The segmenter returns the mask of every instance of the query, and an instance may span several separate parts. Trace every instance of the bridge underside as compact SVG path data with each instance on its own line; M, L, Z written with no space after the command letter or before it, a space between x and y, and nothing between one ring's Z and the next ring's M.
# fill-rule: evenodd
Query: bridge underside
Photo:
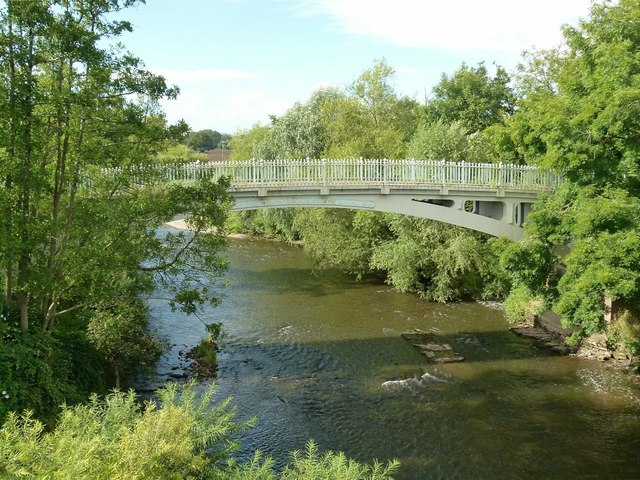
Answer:
M233 188L229 191L235 199L235 206L231 209L237 211L270 208L308 208L313 207L357 209L396 213L434 220L474 230L494 236L503 236L515 241L520 240L524 233L522 226L537 195L524 192L499 190L492 192L483 191L434 189L433 191L387 187L365 188L330 188L326 187L302 189L286 189L262 187L250 189Z

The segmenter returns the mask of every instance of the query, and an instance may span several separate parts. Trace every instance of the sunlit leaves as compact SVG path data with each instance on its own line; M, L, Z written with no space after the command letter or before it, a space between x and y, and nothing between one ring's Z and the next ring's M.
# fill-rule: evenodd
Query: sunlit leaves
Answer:
M471 67L464 64L450 76L443 74L440 81L433 90L433 98L427 103L427 118L431 121L438 120L449 123L459 120L469 132L480 131L494 124L502 122L505 116L510 115L514 110L514 95L509 85L510 78L505 69L497 65L495 75L492 79L484 63L480 63L477 67Z
M566 49L534 53L527 57L529 65L521 67L519 108L509 126L516 141L528 161L565 174L565 185L536 204L527 221L527 241L506 251L502 259L518 284L529 289L531 295L542 294L555 303L554 308L562 315L566 326L574 328L578 336L604 331L605 299L623 301L626 308L634 309L640 305L640 210L639 195L640 141L638 136L640 103L640 4L636 0L606 1L593 5L590 17L578 26L565 28ZM548 260L555 251L561 264L562 277L555 287L555 269Z
M366 465L348 458L342 453L320 453L315 443L310 440L304 452L292 452L290 463L276 473L273 461L256 453L251 461L239 465L231 456L238 447L237 434L251 426L252 422L238 423L229 399L214 403L215 385L199 388L193 382L180 387L173 383L157 391L157 400L141 403L134 392L110 394L103 399L93 396L88 404L64 408L55 427L50 432L28 412L21 415L12 413L0 431L0 476L10 480L22 478L46 478L110 480L116 478L135 480L157 479L244 480L292 480L296 479L319 480L331 479L350 480L391 480L399 465L397 460Z
M31 419L29 412L21 417L13 413L0 432L0 474L5 478L20 478L26 476L37 478L87 478L100 479L125 478L136 479L159 478L175 479L190 478L211 478L220 466L219 462L228 459L236 444L232 438L233 434L246 426L234 422L234 414L227 402L212 404L215 386L210 385L202 395L196 395L196 385L190 384L180 390L175 384L158 391L159 403L149 402L143 408L133 392L111 394L103 400L93 396L89 404L64 408L55 430L45 433L40 423Z

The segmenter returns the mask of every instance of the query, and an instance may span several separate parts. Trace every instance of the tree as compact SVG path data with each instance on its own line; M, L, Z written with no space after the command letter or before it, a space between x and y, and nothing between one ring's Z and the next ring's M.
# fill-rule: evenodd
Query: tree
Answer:
M422 297L441 302L471 298L501 298L505 293L509 283L498 267L498 258L486 236L460 228L433 221L397 215L388 215L387 221L392 237L376 246L371 259L371 267L387 272L387 282L400 291L417 293Z
M640 144L637 137L638 122L636 112L636 104L640 90L637 85L638 58L635 54L639 39L636 30L640 15L640 8L634 0L617 3L607 2L593 5L590 19L581 23L577 28L566 28L564 32L568 50L562 57L547 56L548 72L555 78L549 81L554 88L533 88L522 101L519 115L525 127L518 131L518 139L529 154L530 160L564 174L568 179L581 185L613 186L623 188L637 196L640 192L639 167L638 161ZM527 71L527 79L540 67L535 57Z
M82 308L107 295L120 295L138 281L141 261L168 253L155 237L154 228L180 211L204 218L207 214L221 220L221 214L203 201L199 192L206 191L225 205L224 185L136 189L137 175L150 176L155 154L186 131L186 125L168 126L156 103L162 97L174 98L178 90L167 86L163 78L143 70L140 60L103 45L131 27L127 22L107 22L106 15L136 2L63 2L59 9L56 2L43 1L35 2L8 2L1 19L4 74L0 86L7 95L2 97L8 120L0 125L0 146L5 154L3 195L12 214L1 219L3 236L1 264L4 275L4 309L17 302L23 330L29 329L29 313L39 311L43 330L50 330L54 319L67 312ZM119 166L120 172L106 177L99 173L100 167ZM206 236L202 229L195 235L198 240ZM122 279L129 277L130 286L123 285ZM199 243L192 239L190 247Z
M418 127L407 148L407 157L419 159L438 160L443 160L456 162L463 161L477 161L469 157L470 144L466 129L460 122L455 122L451 124L446 124L441 121L422 125Z
M373 67L364 71L342 94L329 99L323 106L322 118L326 139L326 145L324 156L331 158L403 158L406 144L415 130L418 107L417 102L405 97L398 97L391 84L394 71L384 60L377 60Z
M304 240L305 250L321 267L334 266L359 278L373 270L370 263L375 246L389 237L389 232L383 215L378 212L373 212L358 210L328 209L307 209L299 212L295 220L295 225Z
M186 138L186 145L193 150L199 152L205 152L217 148L223 136L219 132L209 129L208 129L198 131L189 133Z
M429 100L426 106L426 116L428 121L438 120L448 123L459 121L467 128L469 132L481 131L490 126L504 121L505 116L511 115L514 111L515 96L509 86L510 78L505 69L497 65L495 76L491 78L485 65L482 61L477 67L470 67L464 64L450 77L443 73L440 81L433 89L433 99Z
M52 2L42 0L31 2L7 2L0 21L2 32L3 101L8 121L1 124L0 145L6 153L4 175L8 217L3 216L2 229L5 233L2 255L2 264L5 280L5 305L9 308L16 300L23 330L28 329L31 305L37 304L44 317L42 326L46 329L57 314L59 303L57 288L60 279L64 277L64 258L68 251L77 206L87 165L98 162L104 164L115 158L122 164L147 156L151 150L148 146L166 138L172 131L164 126L164 121L152 115L155 103L161 97L175 95L176 90L167 87L163 79L141 70L139 60L127 55L111 55L98 47L100 41L106 41L131 27L127 22L106 22L104 16L110 11L116 11L132 2L90 3L63 2L59 8ZM126 97L140 94L145 101L135 104Z
M231 160L249 160L253 158L258 158L256 155L256 149L260 142L264 139L271 127L257 124L250 129L237 132L230 141L231 155Z
M511 126L514 138L528 161L564 174L566 184L551 196L536 205L526 224L527 245L535 244L537 251L557 252L569 245L572 249L562 260L567 268L559 282L555 282L554 262L545 261L542 268L520 267L516 260L523 255L511 252L505 263L519 283L525 285L532 294L540 293L562 314L566 326L575 328L577 338L610 328L604 323L605 299L621 302L632 311L640 306L640 267L635 250L640 236L640 217L638 211L640 160L637 106L640 96L638 48L640 44L640 4L634 0L593 4L589 18L575 27L565 27L566 49L529 55L529 64L521 68L520 89L523 93Z
M100 306L92 316L88 328L89 339L96 347L98 351L109 363L113 369L114 379L114 387L120 390L122 374L139 372L143 367L153 365L162 352L164 346L160 340L155 336L145 332L146 321L145 310L141 303L125 302L119 304Z
M195 313L202 303L214 300L201 275L218 278L226 264L218 253L225 240L220 232L229 206L226 181L164 186L152 168L158 154L179 140L188 131L185 124L168 125L158 105L160 98L174 98L179 92L161 77L146 71L141 61L114 44L120 34L131 29L129 22L112 20L113 14L138 1L36 0L27 2L8 0L0 11L0 108L4 114L0 127L0 163L2 212L0 219L1 322L8 332L5 337L9 350L39 338L34 329L61 340L67 329L73 328L77 338L67 346L63 341L52 343L52 354L44 360L50 369L61 368L57 351L73 347L91 348L87 341L87 327L96 347L120 374L135 361L149 360L157 354L158 341L145 332L145 310L138 308L141 297L151 294L154 284L164 286L165 299L187 313ZM189 215L194 234L174 234L160 239L156 229L179 213ZM64 371L48 375L61 391L73 380ZM29 379L30 364L21 362L16 378ZM59 399L58 393L34 392L33 396ZM197 277L190 266L197 262L200 268ZM23 333L12 330L16 318ZM50 388L35 384L23 388ZM149 185L140 189L141 178Z
M326 102L337 97L339 93L332 89L320 89L313 93L309 100L303 104L297 103L283 115L275 119L271 127L255 148L256 159L296 159L309 158L316 159L321 157L326 148L326 142L324 128L322 121L322 108Z
M207 160L207 155L203 153L197 153L185 145L176 143L167 146L166 149L159 151L155 158L156 162L162 164L178 164L202 162Z

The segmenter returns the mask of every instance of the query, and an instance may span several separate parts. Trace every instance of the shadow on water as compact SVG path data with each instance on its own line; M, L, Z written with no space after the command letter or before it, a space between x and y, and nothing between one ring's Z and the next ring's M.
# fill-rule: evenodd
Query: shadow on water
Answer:
M281 292L300 294L312 297L319 297L344 293L349 290L365 288L373 284L380 284L380 282L369 278L364 281L351 281L346 289L344 274L336 270L324 270L312 273L298 268L271 268L267 270L252 270L235 268L228 279L245 293L274 294ZM274 282L273 278L288 278L287 282ZM243 279L248 277L252 280L250 284L246 283L241 283ZM317 281L321 275L323 282Z

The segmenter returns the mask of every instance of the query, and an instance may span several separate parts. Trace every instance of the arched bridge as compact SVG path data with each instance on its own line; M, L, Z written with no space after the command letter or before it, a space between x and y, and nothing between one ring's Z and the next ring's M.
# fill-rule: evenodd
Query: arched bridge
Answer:
M236 161L181 165L157 165L164 179L170 181L182 181L229 176L231 180L230 192L236 201L233 210L292 207L320 207L362 209L403 214L440 221L497 236L504 236L517 241L523 236L522 226L539 193L555 189L561 181L559 177L531 166L416 160L374 160L362 159L346 160L304 160Z

